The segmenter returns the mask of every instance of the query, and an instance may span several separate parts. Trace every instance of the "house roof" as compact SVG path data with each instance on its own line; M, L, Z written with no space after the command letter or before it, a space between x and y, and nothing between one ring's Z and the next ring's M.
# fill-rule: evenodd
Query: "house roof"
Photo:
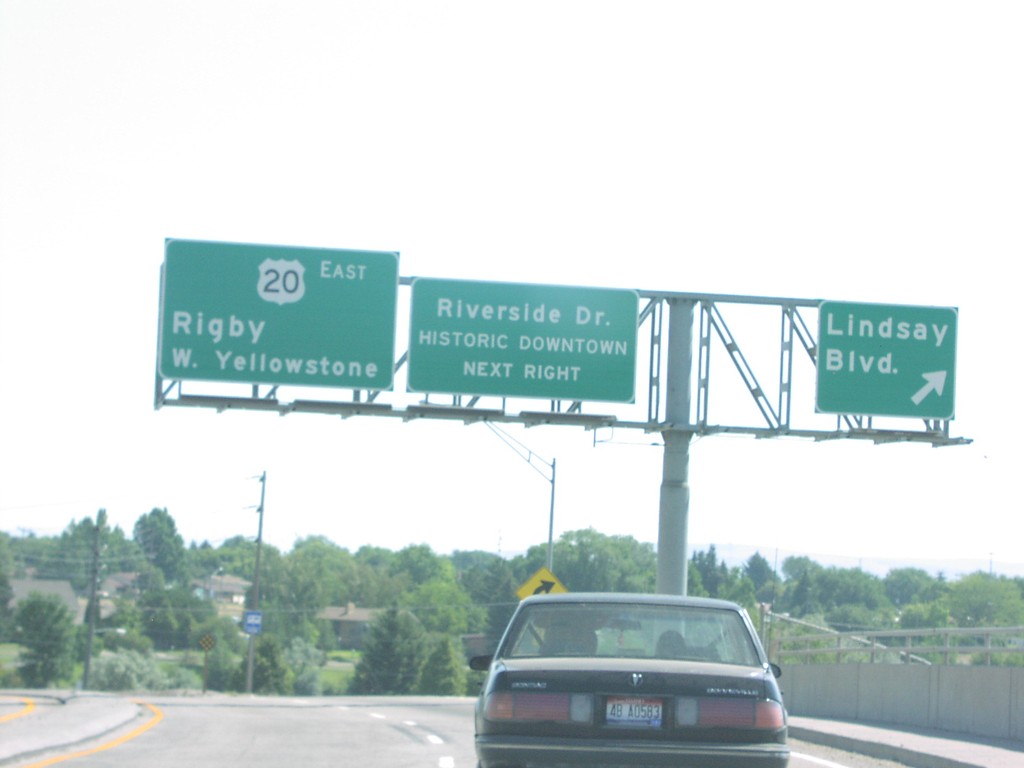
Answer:
M138 573L128 572L120 572L108 575L103 581L101 585L101 591L109 594L114 593L127 591L133 588L138 577Z
M381 609L358 608L354 603L350 603L345 606L330 606L325 608L318 614L318 618L329 621L361 623L370 622L377 616Z
M10 584L13 596L10 606L15 607L34 593L46 595L55 595L61 599L68 608L76 625L84 621L85 603L77 598L69 581L65 580L21 579L11 579Z
M208 577L193 580L192 586L202 590L224 595L244 595L251 585L251 582L240 577L224 574L218 574Z

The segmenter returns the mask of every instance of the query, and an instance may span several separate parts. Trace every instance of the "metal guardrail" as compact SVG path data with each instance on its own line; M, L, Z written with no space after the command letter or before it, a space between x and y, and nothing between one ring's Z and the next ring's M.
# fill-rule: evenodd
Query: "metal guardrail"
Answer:
M777 634L771 638L772 658L779 661L797 660L803 663L836 663L867 662L871 663L970 664L992 666L994 656L1006 655L1015 657L1024 654L1024 626L1009 627L916 629L845 632L823 631L805 634ZM772 619L791 622L821 630L825 629L787 617L772 615Z

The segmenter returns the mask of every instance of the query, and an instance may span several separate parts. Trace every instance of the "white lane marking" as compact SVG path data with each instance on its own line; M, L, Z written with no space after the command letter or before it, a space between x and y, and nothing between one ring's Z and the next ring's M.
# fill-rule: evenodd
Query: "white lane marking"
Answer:
M455 762L453 757L450 756L440 757L438 764L438 768L455 768Z
M791 757L817 764L826 768L849 768L842 764L809 755L796 752L791 752Z
M445 743L443 739L437 735L429 733L425 735L428 742L435 745L440 745ZM404 720L403 724L410 727L418 727L418 722L410 720ZM369 713L371 717L379 719L386 719L386 715L378 713Z

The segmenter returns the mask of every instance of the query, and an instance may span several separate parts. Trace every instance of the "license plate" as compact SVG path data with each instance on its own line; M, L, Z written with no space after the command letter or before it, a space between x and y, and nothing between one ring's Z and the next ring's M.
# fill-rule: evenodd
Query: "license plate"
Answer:
M608 697L606 704L606 721L608 725L638 727L660 727L662 723L662 703L661 699L625 697Z

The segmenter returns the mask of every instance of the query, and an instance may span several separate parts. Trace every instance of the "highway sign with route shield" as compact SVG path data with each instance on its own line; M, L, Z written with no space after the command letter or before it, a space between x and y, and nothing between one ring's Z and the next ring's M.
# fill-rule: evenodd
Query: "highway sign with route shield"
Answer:
M374 252L209 242L171 239L166 242L162 281L158 371L163 378L266 384L284 384L381 390L392 387L398 283L398 253Z
M954 415L955 376L958 312L956 308L857 303L826 301L820 304L817 367L816 409L824 413L951 419Z

